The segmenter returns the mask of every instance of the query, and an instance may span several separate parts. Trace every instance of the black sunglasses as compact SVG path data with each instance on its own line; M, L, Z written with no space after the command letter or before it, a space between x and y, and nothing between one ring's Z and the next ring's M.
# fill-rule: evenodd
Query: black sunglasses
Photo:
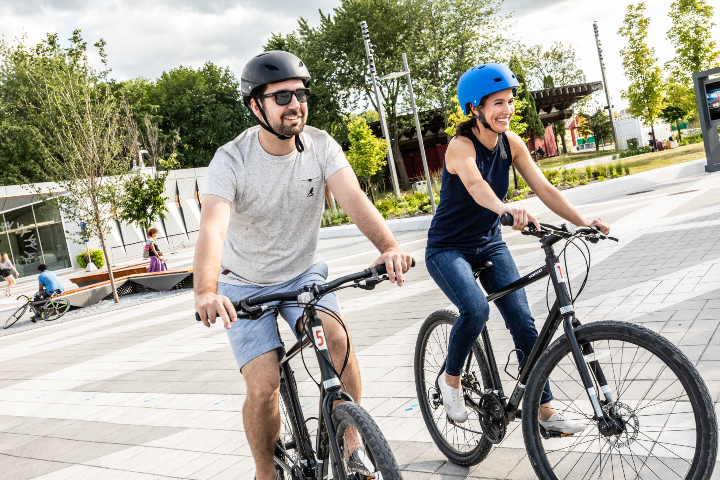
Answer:
M302 88L294 91L290 91L284 90L275 92L257 97L258 98L265 98L274 97L277 105L282 106L288 105L291 101L294 94L299 103L306 103L310 96L310 88Z

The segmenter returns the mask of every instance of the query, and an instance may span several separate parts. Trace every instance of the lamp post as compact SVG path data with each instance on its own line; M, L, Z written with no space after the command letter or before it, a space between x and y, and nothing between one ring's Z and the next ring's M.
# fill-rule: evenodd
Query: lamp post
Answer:
M617 135L615 124L614 117L608 84L606 79L605 66L602 54L601 43L599 36L599 30L596 22L594 22L593 26L596 42L601 69L601 71L607 102L607 107L614 139L616 153L619 152L619 141Z
M429 197L430 197L432 213L434 215L436 211L434 196L427 162L425 152L422 133L417 109L414 96L409 68L407 61L406 54L402 53L404 72L394 72L380 78L380 80L387 80L397 78L402 76L406 76L411 104L411 110L414 115L415 123L422 160L425 174Z
M396 197L400 197L400 192L392 149L392 145L389 136L385 118L385 114L381 94L377 83L373 48L370 42L368 27L366 21L361 21L361 28L373 86L374 91L378 108L379 118L383 134L388 143L388 154L387 154L394 192Z

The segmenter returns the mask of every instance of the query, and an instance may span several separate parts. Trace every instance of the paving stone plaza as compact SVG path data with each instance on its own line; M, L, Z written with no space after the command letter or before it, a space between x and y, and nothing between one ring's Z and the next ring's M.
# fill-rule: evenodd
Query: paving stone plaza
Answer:
M0 340L0 477L14 480L117 479L252 479L254 466L244 434L241 411L246 390L222 327L205 328L194 320L192 295L186 293L112 312L28 329L7 330ZM576 304L578 318L584 323L609 319L638 323L662 334L680 347L701 373L717 406L720 396L720 174L706 174L646 188L644 193L624 195L579 206L587 218L601 216L611 222L612 232L621 242L602 242L591 246L592 268L587 288ZM418 329L428 313L451 305L427 273L424 262L425 231L398 233L397 238L418 262L401 289L386 282L371 292L348 288L338 294L355 343L363 380L362 405L371 413L390 442L406 480L450 480L466 478L513 479L536 478L526 455L519 422L511 423L507 438L480 464L469 469L448 463L432 442L417 405L412 364ZM377 256L369 242L359 237L321 240L319 256L328 263L332 278L366 268ZM522 274L542 265L543 257L536 240L505 229L503 234ZM488 326L498 360L507 358L513 342L494 306ZM316 387L297 357L294 365L304 408L317 415ZM544 280L526 290L539 328L547 313ZM192 263L191 248L170 257L176 269ZM559 219L536 202L530 211L549 224ZM571 279L585 274L579 257L569 256ZM280 329L287 343L292 337L283 322ZM512 388L511 379L502 373L507 390Z

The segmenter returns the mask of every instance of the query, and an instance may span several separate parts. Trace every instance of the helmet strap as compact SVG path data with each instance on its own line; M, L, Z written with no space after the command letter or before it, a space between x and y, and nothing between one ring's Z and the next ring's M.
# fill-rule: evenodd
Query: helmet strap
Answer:
M502 138L502 134L497 132L490 127L483 114L478 107L478 114L471 115L471 119L472 118L479 120L483 127L498 135L498 142L502 159L505 160L507 159L507 154Z
M278 133L269 125L269 122L258 98L253 98L263 118L264 122L260 121L260 120L255 114L251 107L249 109L253 117L257 122L260 126L270 133L274 135L280 140L288 140L292 138ZM295 139L295 146L298 152L304 152L304 146L301 140L299 135L294 135Z

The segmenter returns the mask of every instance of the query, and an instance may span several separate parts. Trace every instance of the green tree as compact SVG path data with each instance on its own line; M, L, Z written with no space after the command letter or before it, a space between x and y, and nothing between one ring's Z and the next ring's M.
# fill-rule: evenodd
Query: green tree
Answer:
M315 38L318 32L309 27L302 17L299 21L299 32L293 32L284 36L280 34L272 34L268 41L263 47L264 51L279 50L290 52L299 57L307 66L312 77L311 84L311 95L308 105L308 117L307 124L326 131L342 144L346 144L348 140L347 123L344 118L342 100L343 96L337 94L337 83L334 79L335 69L331 61L317 49L322 42Z
M528 53L524 54L527 72L526 76L531 88L552 88L545 85L545 80L550 76L552 80L552 87L578 84L586 81L586 77L580 66L580 59L573 44L567 45L561 42L555 42L547 49L542 45L536 45L527 49Z
M510 61L509 66L510 70L514 73L520 84L517 94L516 101L520 101L524 107L521 115L522 121L527 127L523 133L527 138L544 138L545 133L545 129L539 116L533 96L527 87L527 83L525 79L525 73L521 63L517 57L513 57Z
M361 20L367 22L375 53L375 60L378 76L403 70L401 54L406 51L406 46L411 34L412 23L409 18L409 13L400 0L342 0L340 6L334 8L332 14L320 13L320 25L314 29L302 22L298 33L312 51L325 58L327 68L331 70L333 88L344 110L349 111L354 109L362 102L368 102L375 111L379 110L371 82L360 25ZM409 178L399 149L398 136L398 110L407 88L402 78L378 83L384 108L387 114L388 126L400 187L405 190L410 188Z
M165 135L172 135L177 130L181 140L177 146L178 160L182 168L196 168L208 165L218 147L230 141L254 123L243 103L238 81L228 68L221 68L208 61L204 66L196 70L182 66L163 73L154 84L147 85L147 99L139 95L145 110L136 103L133 108L137 116L152 115L158 121L160 129Z
M68 48L62 49L57 34L52 35L48 34L45 40L34 46L26 45L27 38L23 36L16 44L7 43L4 39L0 39L0 166L0 184L7 185L42 182L47 180L43 167L43 148L35 133L39 127L48 123L47 112L41 108L41 98L34 89L28 72L43 65L51 64L64 54L78 59L86 51L86 44L79 35L74 35ZM70 65L75 68L76 62Z
M455 111L451 101L456 95L456 86L462 74L474 65L492 60L505 41L502 33L506 27L506 17L499 14L503 1L493 0L405 0L405 7L410 13L408 20L412 26L406 47L408 51L409 63L420 104L432 108L439 108L447 127L450 115Z
M720 61L720 51L716 42L713 38L712 31L715 24L712 20L714 16L714 7L707 4L705 0L675 0L671 5L669 16L673 23L667 34L667 38L675 48L676 58L666 63L666 67L671 71L671 76L679 83L689 86L692 82L692 73L703 71L717 66Z
M371 129L362 117L356 117L349 123L348 127L350 146L347 156L348 161L359 179L365 183L372 197L373 203L375 202L372 185L371 178L386 165L386 159L388 148L387 142L374 136Z
M132 152L133 157L138 158L140 148L147 151L148 166L152 167L152 174L144 173L140 167L127 177L121 186L121 191L117 192L120 199L119 205L118 218L129 223L137 223L146 235L151 225L161 219L165 219L167 210L165 195L165 181L170 171L179 167L176 150L178 136L170 143L171 151L166 159L167 145L160 135L158 126L152 123L150 116L144 118L145 129L134 129L134 122L125 138L126 150Z
M630 83L627 89L621 92L621 96L629 102L628 112L651 127L655 139L654 123L661 114L663 106L663 91L664 83L661 70L657 63L654 48L649 47L646 43L650 21L645 12L646 8L644 2L634 5L629 5L624 20L623 26L619 29L618 34L624 37L627 42L626 46L620 51L624 72Z
M57 48L55 37L49 37L38 48L50 52L39 62L26 62L24 74L29 80L28 88L21 97L24 107L42 112L45 120L31 127L43 152L43 169L47 180L54 182L67 193L53 198L66 218L78 224L85 222L87 236L99 239L105 258L108 258L106 239L111 230L111 220L117 208L117 197L113 187L119 175L128 171L129 159L123 155L122 143L129 124L134 122L132 118L124 114L113 95L106 80L108 71L104 49L105 43L102 39L96 43L104 69L98 72L89 66L85 43L77 30L73 33L72 48L65 50ZM109 261L107 266L115 303L119 302ZM35 193L52 196L51 191L36 187ZM75 239L81 241L79 233Z
M587 136L591 135L595 137L596 146L596 150L599 150L600 145L606 141L612 139L612 129L609 117L604 109L598 108L594 114L590 115L584 113L580 113L579 116L582 120L578 128L579 132L582 136Z

